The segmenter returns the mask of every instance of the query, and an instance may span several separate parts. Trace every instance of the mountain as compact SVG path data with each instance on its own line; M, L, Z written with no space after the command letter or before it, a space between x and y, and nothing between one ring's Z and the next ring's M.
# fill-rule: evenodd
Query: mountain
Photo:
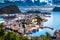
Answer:
M0 9L0 14L6 13L7 14L19 13L21 13L21 12L17 6L15 5L9 5L11 6L7 6L5 7Z
M56 7L51 11L60 11L60 7Z

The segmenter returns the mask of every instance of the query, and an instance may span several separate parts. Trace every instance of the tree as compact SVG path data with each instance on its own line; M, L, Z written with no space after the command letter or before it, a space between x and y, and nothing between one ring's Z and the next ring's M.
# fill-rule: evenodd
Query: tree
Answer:
M40 26L42 21L43 21L41 17L37 15L36 16L35 18L37 19L37 25L39 25Z
M52 36L47 32L46 31L46 36L40 36L39 40L54 40L50 37Z
M3 23L0 24L0 29L3 29L5 27Z
M4 23L0 24L0 40L4 40L5 32L4 25L2 24Z
M35 37L34 39L32 36L31 40L39 40L39 38Z
M25 24L27 24L25 19L23 19L22 22L22 26L24 29L24 34L25 32Z
M20 38L19 36L20 40L29 40L27 36L20 36Z
M46 37L50 40L54 40L50 37L53 37L47 32L46 33Z
M46 31L46 36L49 37L51 37L51 35L47 32Z
M6 35L4 40L19 40L19 36L14 33L10 32L8 32L7 35Z

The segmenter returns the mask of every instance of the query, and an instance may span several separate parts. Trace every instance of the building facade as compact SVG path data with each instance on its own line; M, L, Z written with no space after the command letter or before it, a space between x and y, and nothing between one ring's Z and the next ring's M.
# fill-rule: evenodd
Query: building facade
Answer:
M54 33L54 37L56 37L56 39L54 40L60 40L60 30L56 30Z

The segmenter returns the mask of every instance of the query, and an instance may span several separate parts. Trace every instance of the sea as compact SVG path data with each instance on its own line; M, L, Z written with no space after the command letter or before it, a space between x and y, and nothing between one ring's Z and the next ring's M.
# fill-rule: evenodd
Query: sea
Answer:
M4 19L0 17L0 23L3 23L4 21Z
M35 33L29 34L29 36L33 36L38 37L42 35L46 35L46 31L47 32L52 36L53 36L55 31L58 30L60 30L60 12L51 12L51 18L48 18L48 21L44 23L44 25L50 27L54 29L55 30L47 29L49 28L39 29L39 31ZM4 19L2 18L0 18L0 23L3 23L4 21Z

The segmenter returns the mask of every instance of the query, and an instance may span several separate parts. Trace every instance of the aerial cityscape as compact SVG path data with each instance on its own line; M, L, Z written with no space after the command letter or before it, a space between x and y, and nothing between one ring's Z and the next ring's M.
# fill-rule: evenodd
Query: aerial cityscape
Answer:
M0 0L0 40L60 40L60 0Z

